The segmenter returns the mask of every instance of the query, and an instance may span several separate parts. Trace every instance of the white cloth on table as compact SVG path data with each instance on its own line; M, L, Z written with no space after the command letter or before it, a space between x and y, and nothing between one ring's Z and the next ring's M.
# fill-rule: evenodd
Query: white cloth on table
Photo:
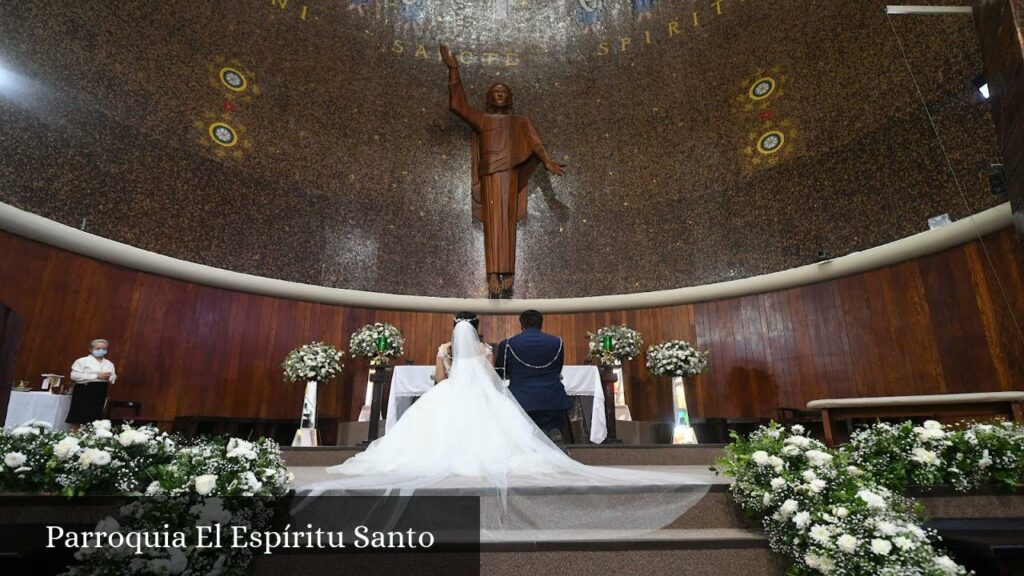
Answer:
M71 397L67 395L60 395L47 392L24 392L11 390L10 397L5 424L5 428L9 430L34 420L50 423L55 431L65 431L69 429L66 420L71 404Z
M73 364L71 370L71 378L74 383L97 381L99 373L106 372L110 372L110 377L108 380L112 385L117 377L114 365L111 361L105 358L99 359L91 355L88 355L76 360Z
M607 425L605 413L605 400L599 372L596 366L564 366L562 372L562 383L569 396L593 396L590 441L599 445L607 436ZM434 366L406 366L394 367L390 389L385 426L385 431L391 428L399 421L401 411L396 398L421 396L435 385L430 377L434 374Z

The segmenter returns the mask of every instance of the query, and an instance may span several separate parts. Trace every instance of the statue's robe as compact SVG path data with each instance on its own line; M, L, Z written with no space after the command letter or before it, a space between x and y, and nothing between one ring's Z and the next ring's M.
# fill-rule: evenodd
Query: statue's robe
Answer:
M472 194L474 218L483 222L485 249L485 265L487 274L515 274L516 230L517 222L527 216L528 179L540 162L539 155L545 155L540 137L529 119L518 115L484 113L469 106L460 80L450 81L450 108L473 128L473 135L471 141L472 163Z

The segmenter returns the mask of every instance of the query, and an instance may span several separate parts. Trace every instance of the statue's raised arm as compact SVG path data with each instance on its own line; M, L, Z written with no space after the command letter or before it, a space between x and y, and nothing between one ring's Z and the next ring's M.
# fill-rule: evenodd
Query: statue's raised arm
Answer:
M481 112L469 105L461 81L458 70L458 61L451 53L447 46L441 44L439 49L442 60L449 69L449 108L478 132L481 128L482 116Z

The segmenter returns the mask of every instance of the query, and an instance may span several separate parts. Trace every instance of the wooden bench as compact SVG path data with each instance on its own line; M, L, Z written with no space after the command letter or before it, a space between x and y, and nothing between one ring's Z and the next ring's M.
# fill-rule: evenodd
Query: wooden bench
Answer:
M945 419L974 419L1002 417L1024 424L1024 391L880 397L825 399L814 400L807 404L808 410L821 410L826 445L834 446L839 434L836 424L842 421L859 418L895 418L926 417L938 420Z

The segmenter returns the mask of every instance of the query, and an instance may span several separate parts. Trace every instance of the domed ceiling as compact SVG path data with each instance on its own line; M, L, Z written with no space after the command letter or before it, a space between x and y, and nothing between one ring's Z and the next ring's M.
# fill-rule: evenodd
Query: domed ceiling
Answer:
M447 108L447 73L436 52L440 40L456 52L470 101L481 106L485 89L496 80L512 86L517 112L532 119L552 156L569 166L561 179L540 171L530 181L529 217L519 224L515 298L543 298L643 292L731 280L808 264L820 249L839 256L927 230L927 219L946 212L955 220L1004 201L990 193L985 169L999 157L989 110L970 82L982 70L972 20L965 16L885 16L883 1L733 0L390 0L223 0L215 2L72 3L48 0L0 6L0 200L94 234L174 257L246 273L347 289L449 297L485 297L482 227L471 217L469 129ZM959 193L896 40L900 39L964 193Z

